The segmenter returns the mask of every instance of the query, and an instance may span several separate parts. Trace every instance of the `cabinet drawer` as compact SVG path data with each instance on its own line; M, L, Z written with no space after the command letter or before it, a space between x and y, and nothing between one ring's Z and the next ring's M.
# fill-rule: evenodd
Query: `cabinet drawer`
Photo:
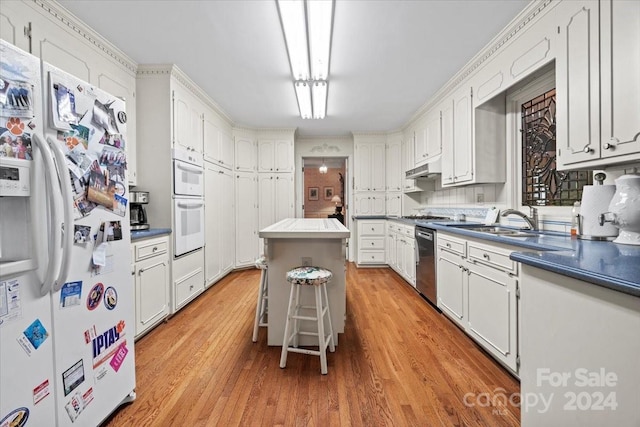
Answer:
M385 251L358 251L358 264L385 264Z
M497 268L506 272L515 273L517 268L517 263L509 258L510 252L503 252L492 248L488 248L471 242L468 244L469 258L472 262L479 262Z
M138 261L152 257L158 255L167 253L168 249L168 243L167 239L155 239L153 240L145 241L140 243L136 243L135 248L135 260Z
M179 308L184 304L204 290L204 273L202 269L198 269L192 273L175 281L174 285L175 289L176 307Z
M458 240L453 238L441 236L439 233L437 236L437 246L441 248L446 251L452 252L458 254L462 256L466 256L466 245L465 241Z
M360 241L360 249L366 250L371 249L384 249L384 238L380 237L381 238L361 238Z
M385 221L369 221L365 222L359 222L359 236L372 235L380 235L378 236L384 235L385 225Z
M413 238L415 235L415 229L416 228L408 226L410 227L405 226L402 231L404 235Z

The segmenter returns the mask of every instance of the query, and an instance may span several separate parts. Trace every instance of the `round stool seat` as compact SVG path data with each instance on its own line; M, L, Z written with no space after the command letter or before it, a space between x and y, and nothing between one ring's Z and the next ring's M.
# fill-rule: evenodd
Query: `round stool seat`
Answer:
M286 277L287 281L293 285L313 285L318 286L327 283L332 277L332 272L329 270L324 268L312 266L299 266L287 272Z
M267 264L266 257L264 256L262 256L255 260L255 267L262 270L266 270L267 268Z

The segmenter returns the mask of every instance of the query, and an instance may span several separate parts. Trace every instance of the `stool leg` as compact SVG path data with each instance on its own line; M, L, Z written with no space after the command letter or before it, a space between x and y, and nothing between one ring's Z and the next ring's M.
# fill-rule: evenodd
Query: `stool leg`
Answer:
M294 318L293 323L293 347L298 348L299 344L299 336L300 326L299 319ZM294 310L293 312L294 316L298 316L300 313L300 292L303 285L294 285L296 289Z
M328 371L327 366L326 347L325 343L324 324L323 310L322 303L322 296L320 286L314 286L315 290L316 313L317 319L317 324L318 340L320 357L321 369L321 374L325 375Z
M280 365L281 369L286 367L287 356L288 352L287 352L290 339L289 334L290 325L292 312L292 307L294 300L294 285L292 285L291 288L288 307L284 333L283 344L281 354Z
M324 302L327 308L327 314L329 326L330 338L329 344L329 348L331 352L335 352L335 348L334 335L332 325L331 315L329 305L328 295L327 293L326 284L323 284Z
M263 303L263 295L264 289L266 282L266 270L262 269L261 272L261 277L256 308L252 341L257 343L258 334L258 330L261 319Z

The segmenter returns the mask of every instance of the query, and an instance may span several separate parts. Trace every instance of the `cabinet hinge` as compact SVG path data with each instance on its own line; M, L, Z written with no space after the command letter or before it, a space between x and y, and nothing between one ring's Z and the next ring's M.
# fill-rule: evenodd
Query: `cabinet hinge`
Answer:
M473 97L473 89L471 86L470 91L470 96Z
M304 168L305 170L304 166L301 168L303 173L304 173Z
M558 26L557 29L557 33L560 34L560 26Z
M521 363L520 361L520 357L519 354L516 358L516 367L519 369Z
M32 38L32 24L30 21L24 28L24 36L28 39L29 51L31 53L33 53Z
M558 148L558 156L561 157L561 149Z
M519 285L516 285L516 291L515 289L516 297L516 298L520 299L520 289Z

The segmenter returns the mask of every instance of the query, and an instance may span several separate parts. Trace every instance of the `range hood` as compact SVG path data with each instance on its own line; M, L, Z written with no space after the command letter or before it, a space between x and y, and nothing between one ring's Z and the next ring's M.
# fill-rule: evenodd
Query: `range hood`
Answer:
M426 178L433 177L440 175L442 171L441 156L438 156L433 159L427 163L416 168L412 169L406 171L406 179Z

